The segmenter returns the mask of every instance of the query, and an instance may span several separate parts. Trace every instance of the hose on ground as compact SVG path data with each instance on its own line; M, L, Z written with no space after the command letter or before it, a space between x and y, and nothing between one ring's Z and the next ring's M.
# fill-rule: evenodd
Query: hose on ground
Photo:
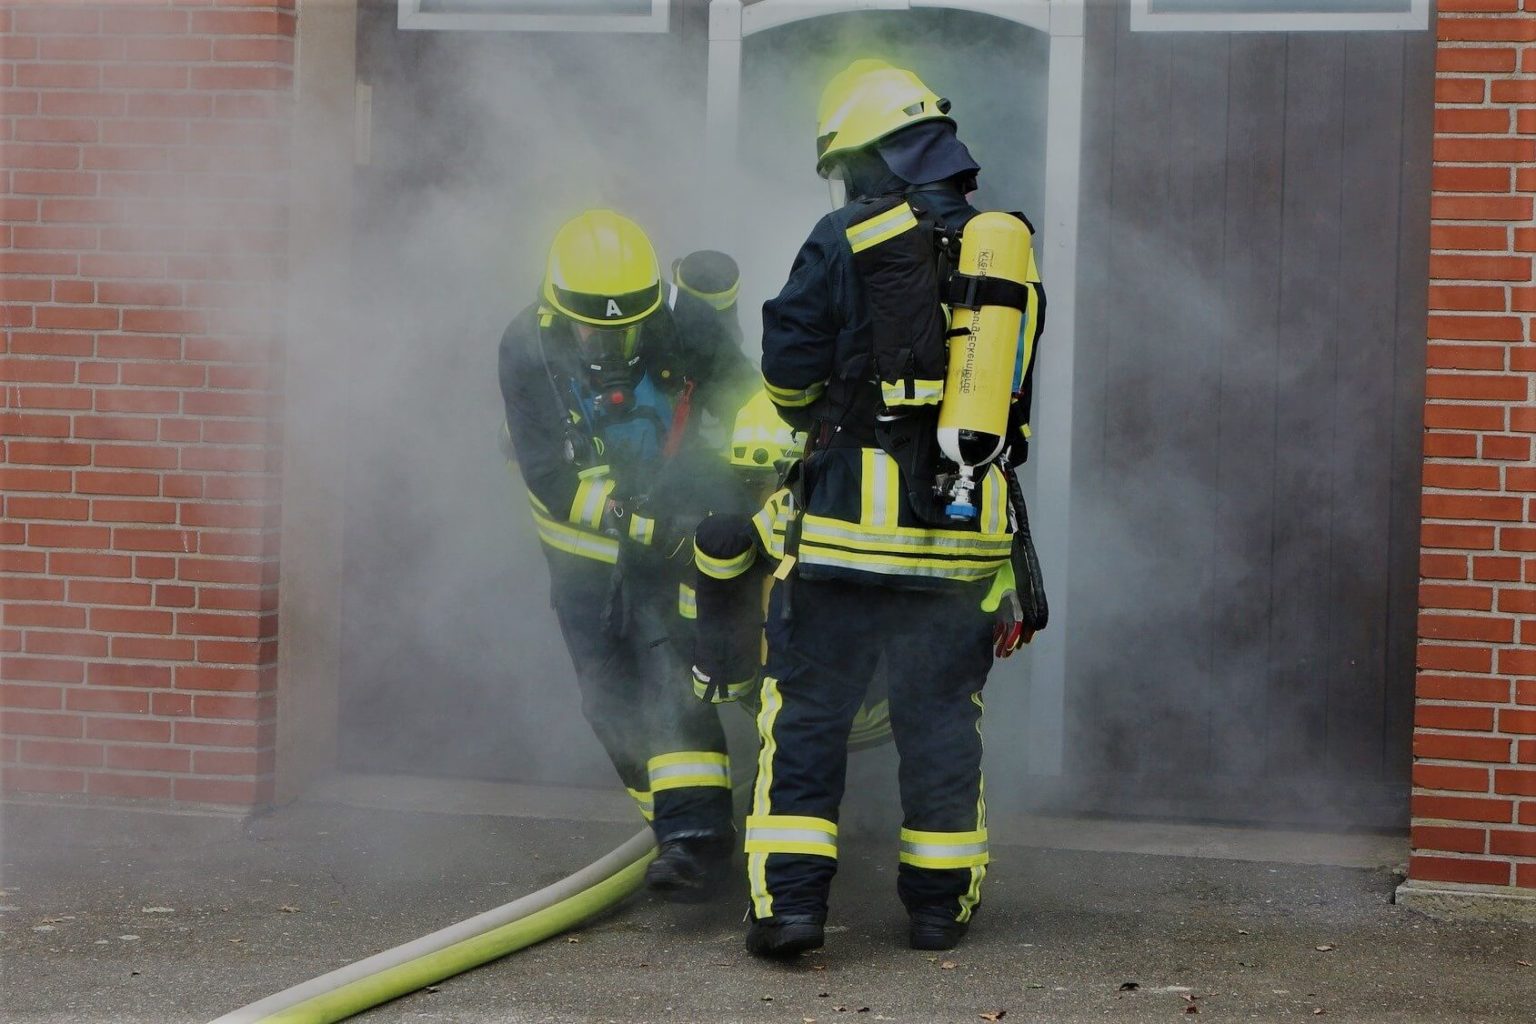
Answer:
M656 849L652 831L648 826L610 853L567 878L517 900L302 983L217 1018L212 1024L330 1024L559 934L608 909L638 889Z

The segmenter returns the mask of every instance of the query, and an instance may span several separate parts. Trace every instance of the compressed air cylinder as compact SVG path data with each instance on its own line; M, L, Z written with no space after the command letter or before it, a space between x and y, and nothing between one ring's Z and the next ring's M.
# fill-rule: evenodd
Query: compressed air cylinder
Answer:
M977 514L970 498L976 471L994 460L1004 447L1018 351L1018 341L1022 311L1011 306L982 304L977 308L955 307L952 312L947 375L936 433L942 453L960 468L946 513L953 519L969 520ZM1031 232L1022 220L1008 213L980 213L965 225L956 273L981 279L1002 279L1025 285L1030 266Z

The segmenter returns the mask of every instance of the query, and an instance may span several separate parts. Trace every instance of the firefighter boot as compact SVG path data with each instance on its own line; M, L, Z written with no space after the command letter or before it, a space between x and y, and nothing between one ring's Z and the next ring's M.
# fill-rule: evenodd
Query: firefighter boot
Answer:
M704 902L718 894L728 875L732 844L731 838L712 835L676 836L660 842L658 854L647 868L645 877L647 888L674 902Z
M949 911L926 909L913 912L910 919L909 942L912 949L931 951L941 951L954 949L968 929L968 923L955 920Z
M807 914L786 914L760 919L752 918L745 940L746 949L755 956L772 959L786 959L807 951L821 948L824 943L824 920L818 916Z

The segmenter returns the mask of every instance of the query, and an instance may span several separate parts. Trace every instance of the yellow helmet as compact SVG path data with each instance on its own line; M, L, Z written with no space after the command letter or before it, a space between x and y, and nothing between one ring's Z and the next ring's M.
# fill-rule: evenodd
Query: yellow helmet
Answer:
M933 92L912 72L876 59L860 59L853 62L829 82L822 94L818 107L817 170L822 177L827 177L838 155L865 147L908 125L931 120L947 120L950 103Z
M737 412L732 433L730 464L735 467L747 469L774 469L798 455L802 442L788 424L783 421L765 389L759 391Z
M657 256L647 236L636 223L611 210L595 209L579 214L560 228L550 248L542 291L543 300L557 312L576 321L603 328L618 328L638 323L656 311L663 298Z

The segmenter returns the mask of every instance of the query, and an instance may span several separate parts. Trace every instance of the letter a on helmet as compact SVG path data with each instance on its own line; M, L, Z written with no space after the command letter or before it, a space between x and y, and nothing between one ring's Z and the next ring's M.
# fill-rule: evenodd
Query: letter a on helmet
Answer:
M641 228L633 221L613 211L598 209L579 214L560 228L550 248L542 290L543 300L560 314L583 323L607 327L627 326L643 320L661 306L662 292L659 265L653 247Z

